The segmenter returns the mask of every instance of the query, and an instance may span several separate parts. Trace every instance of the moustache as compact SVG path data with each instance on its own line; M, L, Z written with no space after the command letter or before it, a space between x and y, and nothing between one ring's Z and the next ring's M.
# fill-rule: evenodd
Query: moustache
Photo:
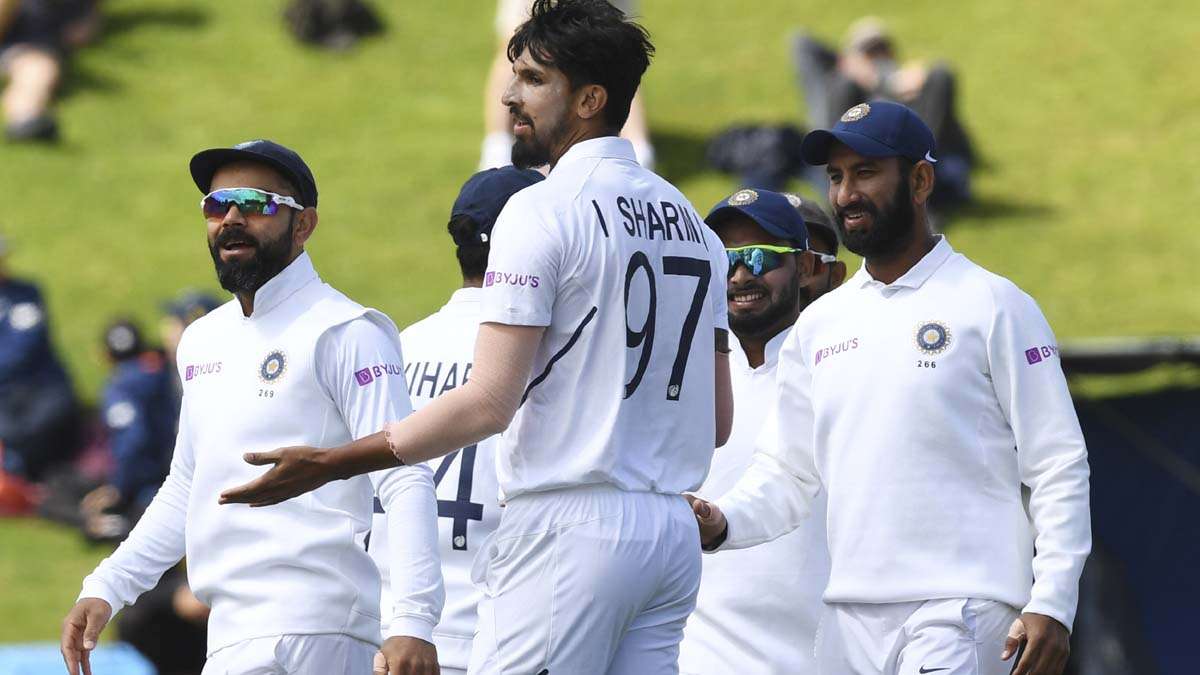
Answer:
M862 211L868 214L874 218L878 218L879 212L873 203L864 199L859 199L852 202L844 207L834 206L833 210L835 215L839 221L843 221L847 212L852 211Z
M509 106L509 113L512 118L522 123L532 127L532 119L521 113L519 109L514 106Z
M258 248L259 244L258 240L252 235L238 229L224 229L219 233L214 242L215 248L222 248L229 245L245 245Z
M730 286L727 290L727 300L732 301L736 295L754 292L760 292L769 298L771 294L768 288L759 283L750 283L737 286Z

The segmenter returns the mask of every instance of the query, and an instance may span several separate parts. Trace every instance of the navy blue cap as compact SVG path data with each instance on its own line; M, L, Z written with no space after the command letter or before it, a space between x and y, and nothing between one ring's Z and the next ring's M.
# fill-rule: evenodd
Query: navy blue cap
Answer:
M470 241L459 241L456 236L455 243L460 246L475 245L487 242L496 219L511 196L523 189L541 181L545 178L540 172L530 169L518 169L512 166L483 170L470 177L463 186L452 208L451 217L467 216L476 224L477 229Z
M706 217L705 222L711 227L715 229L723 218L733 214L740 214L748 217L773 236L795 242L798 248L808 249L808 232L803 218L785 194L776 192L756 189L742 189L715 205Z
M298 190L297 200L304 207L317 207L318 193L313 174L300 155L291 149L269 140L251 140L236 145L231 148L215 148L202 151L193 156L190 162L190 171L195 183L202 193L207 194L210 190L212 178L221 167L237 161L248 161L267 165L276 170Z
M801 145L801 155L805 162L814 166L826 164L834 141L841 142L859 154L868 157L904 157L914 162L922 160L934 162L934 137L930 129L911 109L896 103L884 101L873 101L854 106L845 112L831 130L813 130L805 136Z

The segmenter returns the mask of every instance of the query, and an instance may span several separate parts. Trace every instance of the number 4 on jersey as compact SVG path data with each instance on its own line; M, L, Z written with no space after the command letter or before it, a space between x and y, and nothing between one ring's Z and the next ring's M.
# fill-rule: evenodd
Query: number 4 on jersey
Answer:
M468 550L467 525L469 520L483 521L483 505L471 501L472 485L477 446L471 445L459 451L454 451L443 458L434 475L435 486L439 485L455 459L461 455L462 459L460 470L456 500L438 500L438 516L453 519L451 541L453 550ZM385 513L377 496L374 501L374 512L378 514ZM369 545L370 533L368 533L364 547Z
M462 459L459 469L458 491L455 501L438 499L438 517L452 518L452 527L451 542L453 550L467 550L467 525L469 520L483 521L483 505L471 501L472 485L477 446L473 444L459 451L455 451L444 457L434 474L435 486L439 485L456 457L460 455Z

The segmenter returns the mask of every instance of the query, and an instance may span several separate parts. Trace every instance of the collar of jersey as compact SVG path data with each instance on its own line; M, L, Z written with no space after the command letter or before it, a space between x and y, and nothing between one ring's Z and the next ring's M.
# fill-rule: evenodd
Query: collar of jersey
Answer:
M637 162L631 142L626 139L615 136L605 136L580 142L572 146L559 160L551 173L557 172L565 166L580 160L600 158L621 159Z
M479 304L483 288L476 287L463 287L453 292L450 298L446 304L448 306L456 306L466 304Z
M892 288L902 287L916 289L921 287L934 273L954 252L944 235L937 235L938 240L933 249L906 273L888 285L883 284L872 277L866 267L865 258L856 277L858 287L863 288L874 286Z
M764 363L757 368L750 367L744 351L740 344L740 337L738 347L733 350L731 356L734 363L748 371L759 371L773 368L777 362L783 344L792 330L790 326L773 337L767 342L764 348Z
M262 316L281 303L301 288L318 277L310 258L307 252L303 252L283 270L256 291L254 299L254 308L250 319Z

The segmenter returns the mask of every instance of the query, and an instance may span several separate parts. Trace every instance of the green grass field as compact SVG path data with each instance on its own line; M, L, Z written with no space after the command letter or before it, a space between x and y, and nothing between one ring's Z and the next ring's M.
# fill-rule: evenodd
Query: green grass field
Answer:
M40 280L48 294L57 342L85 394L93 399L105 374L97 337L108 317L129 312L153 328L159 302L184 287L216 288L186 160L198 149L268 136L299 149L314 169L321 189L321 224L309 249L326 280L405 325L436 308L456 283L456 266L444 226L458 186L475 168L481 131L481 87L494 45L491 1L377 2L389 20L388 34L344 55L296 47L285 35L278 13L282 2L109 0L109 32L98 45L80 54L60 111L66 141L57 147L0 146L0 231L12 240L14 271ZM947 58L961 75L961 112L988 162L975 185L981 203L947 228L952 244L982 264L1016 281L1038 299L1060 336L1200 334L1200 297L1189 270L1200 254L1200 238L1187 215L1199 196L1200 76L1191 62L1200 34L1187 1L1166 0L1137 7L1117 0L1096 0L1085 11L1070 3L920 1L880 12L896 30L905 58ZM835 41L851 20L881 7L867 2L643 0L644 21L660 51L644 86L662 171L703 211L737 186L703 166L704 143L732 122L803 120L787 54L787 37L801 26ZM70 532L32 523L0 523L0 641L53 638L82 576L104 552L83 546ZM1168 371L1139 381L1149 388L1181 376Z

